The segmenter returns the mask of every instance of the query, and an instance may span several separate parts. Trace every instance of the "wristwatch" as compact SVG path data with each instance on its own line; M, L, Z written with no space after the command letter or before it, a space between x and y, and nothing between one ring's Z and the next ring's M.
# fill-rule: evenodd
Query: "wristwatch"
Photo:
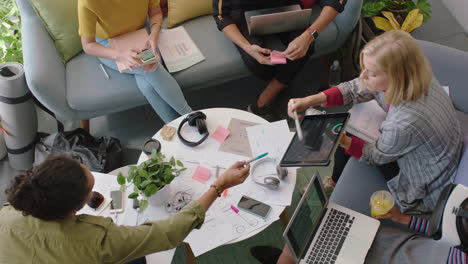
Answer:
M309 28L307 30L315 41L319 36L319 33L315 30L313 30Z

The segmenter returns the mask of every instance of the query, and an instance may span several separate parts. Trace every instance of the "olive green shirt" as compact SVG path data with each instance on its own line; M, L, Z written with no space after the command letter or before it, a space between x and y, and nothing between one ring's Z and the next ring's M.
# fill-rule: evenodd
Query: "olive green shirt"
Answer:
M175 247L195 228L200 228L205 216L205 208L197 201L193 201L177 214L164 220L150 222L137 226L119 226L113 223L111 218L87 215L70 216L57 221L46 221L30 216L23 216L22 212L16 210L11 206L7 205L0 209L0 263L20 264L33 263L122 263L156 252L167 250Z

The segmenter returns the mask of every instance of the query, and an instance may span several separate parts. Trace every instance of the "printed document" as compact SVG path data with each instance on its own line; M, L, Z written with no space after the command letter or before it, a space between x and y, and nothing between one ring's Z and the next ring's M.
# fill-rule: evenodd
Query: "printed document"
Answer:
M204 60L205 58L191 38L183 26L182 26L171 29L161 29L159 37L158 46L160 52L163 60L169 72L177 72L188 68Z

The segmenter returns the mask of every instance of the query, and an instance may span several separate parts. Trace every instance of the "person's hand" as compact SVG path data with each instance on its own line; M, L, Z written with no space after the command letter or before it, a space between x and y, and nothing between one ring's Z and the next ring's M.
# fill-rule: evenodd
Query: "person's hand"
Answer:
M134 49L126 50L119 50L115 59L116 61L121 63L127 66L128 68L133 69L139 67L141 64L140 56L137 54L142 51L138 49L132 48Z
M288 105L288 114L291 118L296 119L296 115L297 113L297 117L299 118L303 115L298 114L301 112L305 112L304 111L311 106L308 101L306 96L305 98L294 98L289 100ZM296 112L296 114L295 113L293 112Z
M257 45L250 45L245 48L246 53L247 53L256 60L257 60L258 63L265 65L273 65L271 62L270 58L268 55L272 52L268 49L266 49L261 47Z
M287 48L283 53L288 59L293 60L299 59L305 56L309 48L313 41L313 40L312 36L307 32L309 31L305 31L305 32L290 42Z
M238 161L229 168L216 180L215 185L219 187L220 189L224 190L233 186L243 183L245 179L249 176L250 172L250 165L244 166L246 162L244 161Z
M150 35L148 37L145 44L146 49L150 49L153 53L153 54L157 54L158 42L159 31L152 31Z
M387 214L379 216L374 217L379 220L385 219L389 219L397 223L407 226L409 223L411 219L411 216L401 213L395 205Z
M344 134L340 137L339 142L339 143L345 150L346 148L346 150L350 148L352 142L352 138L348 136L345 134Z

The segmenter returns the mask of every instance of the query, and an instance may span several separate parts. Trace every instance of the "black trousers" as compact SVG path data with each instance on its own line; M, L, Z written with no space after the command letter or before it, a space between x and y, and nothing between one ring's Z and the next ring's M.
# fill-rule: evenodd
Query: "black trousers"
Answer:
M314 42L309 48L305 56L299 59L292 61L288 59L286 64L281 64L272 66L260 64L240 47L236 46L244 62L249 69L256 77L266 81L270 81L274 78L280 82L286 85L290 83L298 72L300 71L313 53L315 44ZM251 44L255 44L263 48L264 48L265 41L264 36L250 36L244 15L244 10L232 10L231 17L236 24L242 34ZM290 32L287 32L275 34L286 47L287 45L292 41L303 33L305 31L294 31Z
M339 178L341 175L344 168L350 157L347 153L346 155L344 148L340 147L338 147L335 153L334 160L334 166L333 171L332 178L334 182L338 182ZM397 162L392 162L390 163L381 165L377 166L377 167L383 175L386 181L390 180L398 174L400 170L398 165Z

